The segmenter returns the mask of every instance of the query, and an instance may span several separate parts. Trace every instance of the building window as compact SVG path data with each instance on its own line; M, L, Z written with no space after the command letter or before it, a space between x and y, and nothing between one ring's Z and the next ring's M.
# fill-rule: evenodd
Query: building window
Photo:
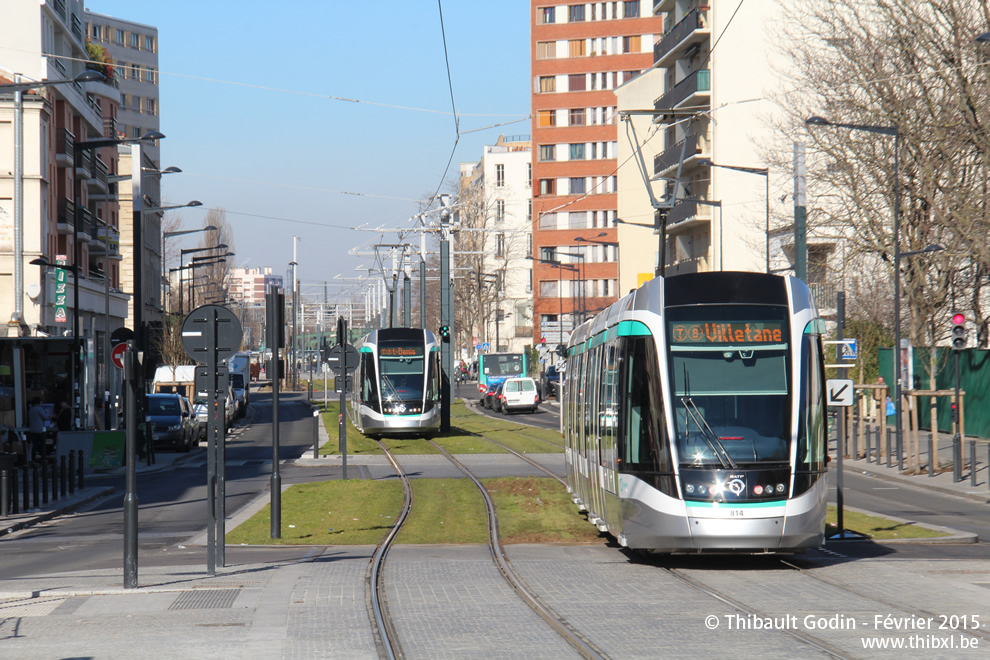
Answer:
M555 161L555 155L556 145L539 145L539 160L542 162L546 162Z
M145 36L145 50L152 52L155 50L154 45L155 41L152 36Z
M623 4L623 15L625 18L640 17L640 4L639 0L625 0Z
M90 31L92 39L97 41L101 40L101 26L97 25L91 25Z
M496 256L504 258L505 254L505 233L500 233L496 235Z
M537 42L537 59L552 59L556 58L556 41L549 41L545 42Z
M505 187L505 164L496 164L495 168L496 180L495 187Z
M640 71L624 71L624 77L623 82L627 82L631 80L640 74Z
M585 113L585 108L580 108L578 109L570 109L569 114L569 126L582 126L586 124Z
M140 67L136 64L131 64L131 78L135 80L140 80Z
M505 218L505 201L501 199L497 199L495 205L495 220L498 222L504 222Z
M556 194L555 189L556 191L556 179L540 179L540 195L552 195Z
M543 213L539 219L539 230L550 230L557 229L557 213Z
M527 220L531 225L532 221L532 199L528 199L527 212ZM529 252L531 253L531 249Z
M586 91L586 74L572 74L568 76L568 88L570 92L581 91Z
M527 161L527 172L526 187L532 187L532 163ZM531 217L531 208L530 210L530 219Z
M641 50L641 36L637 35L635 36L629 36L623 37L623 53L639 53Z
M145 74L145 82L155 82L154 70L151 68L145 68L144 72Z
M115 35L115 40L118 45L124 45L124 31L117 28Z
M140 35L136 33L130 33L130 47L135 48L133 49L138 49L140 44Z
M586 193L586 179L583 177L578 177L576 178L570 178L569 182L570 194L582 194L582 195Z
M538 127L543 128L556 126L556 110L538 110Z
M544 7L540 9L540 24L551 24L555 23L555 7Z
M569 40L569 57L581 57L586 55L586 43L584 39Z
M540 280L540 298L558 298L558 280Z
M148 97L147 101L147 105L148 113L153 115L157 114L156 103L156 99Z
M570 160L585 160L585 143L579 143L577 144L570 144Z
M556 78L555 76L541 76L539 79L541 93L556 92L555 86Z
M581 5L570 5L568 8L568 22L583 22L585 19L585 7L582 3Z
M568 216L568 229L583 229L587 227L588 217L588 212L570 212Z

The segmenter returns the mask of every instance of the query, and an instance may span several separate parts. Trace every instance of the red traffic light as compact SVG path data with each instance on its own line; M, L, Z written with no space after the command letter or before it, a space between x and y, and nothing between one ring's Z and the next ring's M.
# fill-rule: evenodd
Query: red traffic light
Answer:
M952 323L955 325L963 325L965 322L965 318L964 314L960 313L955 313L952 318Z

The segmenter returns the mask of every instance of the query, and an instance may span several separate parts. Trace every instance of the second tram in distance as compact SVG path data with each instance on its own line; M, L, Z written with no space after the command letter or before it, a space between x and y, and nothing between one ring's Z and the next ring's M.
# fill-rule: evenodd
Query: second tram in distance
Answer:
M372 331L355 344L360 356L359 364L353 375L353 384L350 399L350 417L356 428L368 436L402 436L417 435L430 437L439 430L441 416L440 375L440 346L432 331L419 328L389 328Z
M569 490L590 521L626 547L662 553L739 552L797 552L823 544L827 493L826 464L827 438L824 368L821 340L823 325L808 287L797 278L753 273L713 272L654 278L576 329L569 341L562 416Z

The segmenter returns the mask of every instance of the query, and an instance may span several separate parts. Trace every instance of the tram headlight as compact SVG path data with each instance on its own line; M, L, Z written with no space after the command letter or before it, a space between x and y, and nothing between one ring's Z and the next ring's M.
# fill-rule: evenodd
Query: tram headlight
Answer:
M689 494L693 494L695 490L695 486L692 484L686 484L685 487L685 491Z
M767 484L764 488L765 493L768 495L772 495L774 492L774 486L771 484Z
M784 493L786 488L784 484L783 483L779 483L776 488L777 489L777 493L782 494Z
M699 485L697 488L699 496L700 495L705 495L706 493L706 489L704 485Z

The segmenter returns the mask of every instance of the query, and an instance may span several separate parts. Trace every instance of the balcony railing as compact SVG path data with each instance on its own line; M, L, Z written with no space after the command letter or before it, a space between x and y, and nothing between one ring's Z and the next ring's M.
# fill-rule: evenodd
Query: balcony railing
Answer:
M668 212L666 224L668 228L674 228L681 224L692 220L707 221L711 221L711 207L694 201L679 201Z
M833 309L836 304L836 295L837 287L835 283L826 283L809 283L809 288L815 301L820 309Z
M62 19L64 22L66 19L66 6L64 0L53 0L52 5L56 12Z
M681 162L682 152L685 160L701 152L698 146L698 135L693 134L654 157L654 175L659 175L664 171Z
M74 210L75 206L72 200L65 198L60 198L58 204L58 210L57 221L60 232L67 231L71 231L74 220Z
M702 69L691 73L667 92L656 100L654 105L656 110L662 110L674 108L695 94L702 92L710 92L710 70Z
M108 165L98 156L93 157L93 166L92 177L89 182L91 186L105 192L108 186Z
M81 179L87 179L91 178L93 169L93 158L91 150L87 149L84 149L78 153L79 157L75 164L75 169L76 175Z
M654 49L654 62L659 61L668 53L685 39L688 35L697 30L706 27L705 22L705 15L696 7L685 15L683 19L666 32L659 42L656 43Z
M74 144L75 141L73 133L67 129L63 129L57 138L56 151L58 157L64 157L67 164L71 164L73 156Z

